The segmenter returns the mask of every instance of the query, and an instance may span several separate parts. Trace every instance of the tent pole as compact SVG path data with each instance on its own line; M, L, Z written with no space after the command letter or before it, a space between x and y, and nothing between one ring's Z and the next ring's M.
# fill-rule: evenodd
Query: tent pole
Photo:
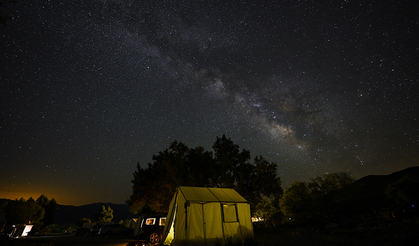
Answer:
M204 211L204 204L206 203L202 203L201 206L202 213L203 219L203 225L204 241L204 245L207 245L206 229L206 219Z

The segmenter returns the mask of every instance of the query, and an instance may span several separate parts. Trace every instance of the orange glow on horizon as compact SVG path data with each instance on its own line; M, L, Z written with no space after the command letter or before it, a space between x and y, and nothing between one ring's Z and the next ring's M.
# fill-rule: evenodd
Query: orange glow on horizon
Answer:
M5 199L15 200L17 199L18 200L22 198L26 200L27 200L32 197L35 200L39 198L42 194L46 195L48 199L55 199L59 205L71 205L76 206L85 205L91 203L95 203L95 201L89 202L85 202L87 198L83 197L73 197L66 195L61 195L53 193L44 193L30 192L10 191L0 191L0 199L4 198Z

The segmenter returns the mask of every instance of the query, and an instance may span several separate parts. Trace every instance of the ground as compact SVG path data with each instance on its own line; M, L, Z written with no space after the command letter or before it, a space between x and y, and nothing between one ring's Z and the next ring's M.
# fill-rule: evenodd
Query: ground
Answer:
M366 225L348 228L338 227L333 229L303 228L299 227L283 226L277 229L271 229L260 227L255 227L255 238L256 242L255 246L346 246L373 246L377 245L382 246L414 246L419 245L419 223L387 223L378 225ZM57 246L46 238L40 238L37 240L16 240L5 238L0 238L0 245L23 246ZM88 237L92 242L101 241L103 243L102 237ZM77 237L82 240L85 237Z
M390 245L394 246L399 245L419 245L419 224L394 223L381 225L364 226L353 228L337 228L329 230L324 229L302 228L282 228L275 230L270 230L259 228L255 228L255 236L258 246L274 246L278 245L285 246L304 246L308 245L313 246L326 246L330 245L337 246L343 245L348 246L379 245Z

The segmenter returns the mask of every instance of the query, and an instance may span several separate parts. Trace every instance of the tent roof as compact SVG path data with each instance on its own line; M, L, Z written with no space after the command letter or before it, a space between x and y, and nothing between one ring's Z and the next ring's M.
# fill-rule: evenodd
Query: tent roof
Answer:
M188 187L183 186L179 187L180 193L184 196L186 201L195 202L248 202L242 196L233 189L227 188L217 188L195 187Z

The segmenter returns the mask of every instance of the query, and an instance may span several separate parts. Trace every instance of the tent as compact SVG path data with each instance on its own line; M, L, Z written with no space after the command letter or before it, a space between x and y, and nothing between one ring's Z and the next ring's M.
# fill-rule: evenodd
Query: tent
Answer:
M165 245L179 246L177 245L203 245L207 246L233 244L237 243L241 244L254 241L253 227L251 219L250 206L246 200L233 189L225 188L182 187L178 187L170 203L168 215L161 242Z

